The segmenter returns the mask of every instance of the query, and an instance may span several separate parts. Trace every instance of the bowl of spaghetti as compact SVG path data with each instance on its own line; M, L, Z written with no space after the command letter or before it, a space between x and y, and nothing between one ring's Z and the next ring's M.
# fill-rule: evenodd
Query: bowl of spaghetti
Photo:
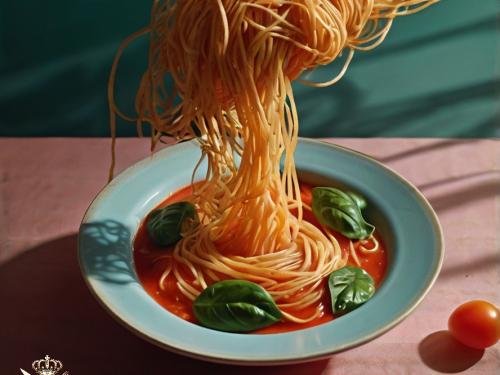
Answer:
M169 350L196 358L227 363L252 364L274 364L307 361L331 355L369 341L398 324L418 305L437 277L443 257L443 245L440 227L435 214L426 200L411 184L394 172L373 159L361 154L335 145L308 139L300 139L295 154L296 165L300 183L307 186L332 186L357 192L369 202L365 218L375 225L377 237L385 250L385 255L377 254L378 263L386 261L382 268L368 265L368 272L379 278L374 296L360 307L346 314L330 319L328 306L323 306L325 315L314 323L281 323L282 327L270 329L274 326L246 333L225 332L208 328L190 320L183 309L169 306L158 284L165 267L161 257L172 255L152 248L148 250L141 236L141 228L150 213L190 185L194 166L199 162L200 150L194 142L187 142L166 148L123 172L100 193L90 206L82 222L79 235L79 258L84 277L92 292L110 314L132 331L145 339ZM201 163L194 177L195 182L204 180L207 166L206 161ZM372 255L358 252L362 264ZM170 171L167 177L163 171Z
M194 0L154 1L149 25L128 37L118 49L111 71L108 89L111 129L113 136L110 182L94 201L84 217L79 233L79 253L82 272L91 290L113 316L142 337L170 350L198 358L229 363L270 364L306 361L327 356L366 342L394 326L412 311L436 279L442 260L442 235L436 216L423 196L400 176L366 156L336 146L298 137L298 114L291 85L294 80L316 87L330 86L343 77L356 51L372 50L384 40L395 18L425 9L437 0L309 0L220 0L202 3ZM150 125L152 149L167 135L180 143L154 154L113 179L116 117L135 123L140 134L144 125ZM148 66L141 79L136 98L136 117L120 112L114 99L117 64L126 46L136 38L149 35ZM343 61L339 73L325 82L307 81L303 73L336 60Z

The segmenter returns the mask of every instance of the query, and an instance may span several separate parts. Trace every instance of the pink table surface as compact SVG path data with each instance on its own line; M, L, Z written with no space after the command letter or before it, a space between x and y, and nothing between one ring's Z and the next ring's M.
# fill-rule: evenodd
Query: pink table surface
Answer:
M92 199L105 183L109 159L109 139L28 139L2 138L0 144L0 374L17 374L20 366L32 373L31 362L47 354L62 361L71 374L189 374L193 373L254 374L257 369L208 363L183 357L163 350L138 338L113 320L94 300L84 283L77 263L76 240L80 220ZM444 231L446 253L442 271L432 290L409 318L388 333L362 346L320 361L296 365L259 368L259 374L403 374L457 373L486 374L500 373L500 344L483 351L467 349L451 340L445 331L449 314L458 304L471 299L486 299L500 305L499 285L500 273L499 224L500 200L500 142L496 140L391 139L336 139L336 143L369 154L394 169L415 184L429 200L437 212ZM120 139L118 146L118 171L149 155L148 142L143 139Z

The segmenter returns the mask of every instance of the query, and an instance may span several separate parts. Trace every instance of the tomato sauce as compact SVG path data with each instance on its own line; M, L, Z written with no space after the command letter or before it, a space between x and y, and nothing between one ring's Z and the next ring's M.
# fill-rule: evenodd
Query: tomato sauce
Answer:
M155 245L149 238L144 221L139 228L134 241L134 260L137 273L144 288L151 297L162 306L172 313L185 320L196 323L196 319L192 309L192 302L177 289L175 277L171 272L164 283L164 291L159 288L159 281L168 263L171 251ZM333 320L329 292L326 291L321 302L322 315L310 322L302 324L290 322L280 322L253 332L262 334L275 333L281 333L315 326ZM375 232L375 236L379 242L379 250L374 253L364 254L357 252L361 267L367 271L373 278L378 288L385 275L387 264L387 252L380 237ZM159 207L163 207L167 205L181 200L190 195L193 190L190 185L169 196ZM301 183L301 196L304 203L310 205L312 199L311 186ZM344 252L349 254L349 240L339 233L333 232ZM317 226L320 226L312 212L304 210L304 219ZM305 317L314 313L316 306L311 306L302 310L300 315ZM189 280L189 272L184 272L183 276ZM347 264L356 265L350 257ZM325 278L323 287L327 289L327 282Z

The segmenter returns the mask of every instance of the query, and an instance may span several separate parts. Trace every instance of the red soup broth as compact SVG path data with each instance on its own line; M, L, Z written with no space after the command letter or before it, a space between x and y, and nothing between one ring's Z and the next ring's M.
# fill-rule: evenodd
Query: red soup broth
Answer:
M149 239L144 220L141 224L134 240L134 260L137 273L142 284L149 295L158 303L170 312L187 321L196 323L191 301L177 289L175 276L171 272L164 282L164 291L159 286L159 281L166 267L171 249L157 246ZM279 322L268 327L252 332L262 334L287 332L315 326L334 320L331 308L329 292L326 291L321 302L322 315L306 324L299 324L291 322ZM386 273L387 263L387 253L381 237L375 232L375 236L379 242L379 250L374 253L364 254L358 252L358 258L362 266L373 278L377 288L381 283ZM192 187L188 186L179 190L170 196L157 207L163 207L169 204L180 201L192 194ZM310 205L312 197L311 186L301 182L300 186L303 203ZM349 240L339 233L333 232L339 243L343 252L349 253ZM304 210L304 219L319 227L319 223L310 211ZM301 311L300 315L295 312L296 315L305 317L313 314L317 306L311 306ZM348 264L356 266L350 256ZM326 277L322 285L327 290L327 282ZM189 280L187 272L184 276Z

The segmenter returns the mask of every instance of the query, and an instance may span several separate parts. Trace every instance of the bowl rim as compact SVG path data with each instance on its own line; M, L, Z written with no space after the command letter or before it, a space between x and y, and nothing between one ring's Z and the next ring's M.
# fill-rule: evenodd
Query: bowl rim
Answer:
M429 272L431 276L423 286L417 298L413 299L397 318L359 339L338 347L333 350L326 349L313 355L309 355L258 360L254 358L230 357L221 357L214 355L204 354L182 349L151 337L139 330L113 310L104 300L91 283L83 265L83 254L81 242L81 235L82 227L91 216L93 209L106 195L112 188L133 175L136 171L149 164L152 160L151 156L169 149L186 146L182 143L170 145L135 163L121 172L98 192L87 208L80 224L77 241L78 263L85 283L96 300L112 318L128 330L148 342L174 353L196 359L225 364L258 366L292 364L314 361L328 357L362 345L382 335L399 324L411 314L423 300L433 286L439 275L443 263L445 248L443 232L437 216L431 205L425 197L412 183L397 172L371 156L356 150L345 147L324 139L315 139L299 137L299 143L324 146L342 151L365 159L387 172L408 187L424 209L436 234L434 241L436 249L436 256L433 269ZM302 330L272 334L258 335L262 337L271 337L279 335L291 335ZM186 143L195 143L194 140Z

